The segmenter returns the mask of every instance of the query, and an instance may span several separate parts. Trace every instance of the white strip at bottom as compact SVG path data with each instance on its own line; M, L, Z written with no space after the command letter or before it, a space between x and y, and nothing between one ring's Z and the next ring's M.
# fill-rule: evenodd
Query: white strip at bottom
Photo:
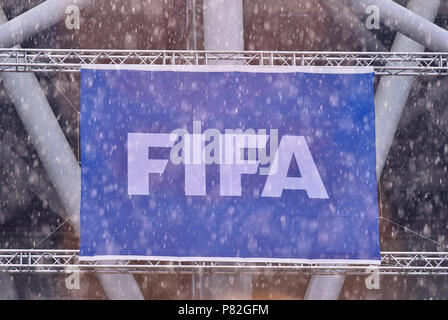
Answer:
M179 262L222 262L245 263L290 263L313 264L329 264L327 265L335 264L348 265L346 264L355 265L380 265L382 260L358 259L305 259L283 258L248 258L226 257L186 257L164 256L150 256L128 255L97 255L95 256L79 256L79 261L111 261L115 260L156 261Z

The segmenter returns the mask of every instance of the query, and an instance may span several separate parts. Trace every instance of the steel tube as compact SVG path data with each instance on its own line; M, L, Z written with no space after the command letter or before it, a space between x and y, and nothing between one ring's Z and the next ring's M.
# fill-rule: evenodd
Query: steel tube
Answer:
M81 191L80 168L77 161L53 112L34 74L30 73L4 72L0 76L6 91L23 123L57 193L66 210L62 218L70 221L78 236L80 235L80 205ZM109 299L143 299L138 285L132 275L116 275L100 274L98 277ZM4 12L0 9L0 23L8 22ZM41 16L45 16L45 11L37 11ZM33 34L29 30L24 30L24 34ZM50 11L52 7L43 7ZM68 2L60 0L60 4ZM50 0L46 2L59 2ZM0 28L0 40L1 38L1 26Z
M347 0L347 3L358 12L364 14L367 6L373 5L378 7L380 11L380 20L387 26L395 30L405 36L419 43L430 50L435 51L448 52L448 31L436 25L417 12L404 7L390 0ZM422 12L429 11L433 8L433 1L420 1L421 8Z
M67 17L66 9L70 5L76 5L80 9L84 8L93 3L93 0L48 0L36 6L15 18L7 22L0 26L0 47L11 47L22 42L32 36L54 25Z
M377 158L377 177L380 178L384 166L404 109L415 77L411 76L405 77L383 76L378 85L375 95L376 140ZM417 0L410 0L407 9L419 15L429 23L435 20L440 4L440 0L429 0L425 1ZM397 34L391 50L393 52L420 52L426 50L423 45L412 40L402 34Z
M242 0L204 0L204 7L203 11L204 17L204 46L205 50L230 50L235 51L244 50L243 23L243 13Z

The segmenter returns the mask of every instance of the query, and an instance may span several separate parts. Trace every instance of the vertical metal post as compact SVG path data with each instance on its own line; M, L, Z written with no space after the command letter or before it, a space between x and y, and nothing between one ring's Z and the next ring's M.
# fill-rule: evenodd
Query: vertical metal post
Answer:
M199 296L199 300L203 300L203 288L204 290L203 281L203 272L201 269L199 276L199 285L200 291Z
M186 44L187 50L199 50L200 46L199 40L204 37L202 35L198 34L200 29L198 23L198 18L201 7L199 0L187 0L186 5L186 30L187 28Z
M203 14L204 16L204 46L205 50L216 51L240 51L244 50L243 23L243 7L242 0L204 0Z

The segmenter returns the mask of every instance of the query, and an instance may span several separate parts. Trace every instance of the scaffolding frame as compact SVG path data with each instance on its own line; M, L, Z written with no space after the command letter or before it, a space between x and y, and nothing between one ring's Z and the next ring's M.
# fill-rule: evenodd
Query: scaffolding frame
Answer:
M356 265L346 265L302 263L275 263L269 262L257 263L214 261L200 261L134 260L124 258L107 262L84 260L78 258L79 250L72 250L0 249L0 272L19 273L23 272L56 273L90 272L105 273L182 273L186 274L197 273L239 273L243 272L259 274L268 272L272 273L333 274L341 274L350 275L374 273L385 275L448 275L448 252L381 252L381 265L360 264Z
M347 67L372 67L377 76L385 75L414 76L448 76L448 53L370 52L290 52L268 51L184 51L152 50L106 50L84 49L33 49L11 48L0 50L0 72L36 72L40 73L55 72L79 72L81 67L95 64L110 65L219 65L225 63L244 65L289 67L293 66L342 68ZM317 263L257 263L213 261L179 261L143 260L121 259L107 262L79 260L79 250L0 249L0 272L16 273L25 272L54 273L86 272L107 273L188 273L259 273L273 272L315 275L319 274L364 274L373 272L385 275L448 275L448 252L381 252L381 265L358 264L354 265L341 265Z
M448 53L421 52L417 53L403 52L319 52L243 51L195 51L173 50L108 50L86 49L42 49L0 48L0 72L79 72L81 67L95 64L108 65L212 65L225 63L243 65L289 67L293 66L312 67L370 67L374 69L376 75L405 76L448 76Z

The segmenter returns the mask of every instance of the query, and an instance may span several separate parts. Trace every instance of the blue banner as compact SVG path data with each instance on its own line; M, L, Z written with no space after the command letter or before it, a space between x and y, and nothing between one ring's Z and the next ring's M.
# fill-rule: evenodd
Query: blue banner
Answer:
M300 262L315 260L349 263L376 263L380 260L375 145L374 75L371 69L342 69L317 69L231 66L196 66L112 67L92 66L81 70L81 148L82 190L81 213L81 257L85 259L104 259L125 256L144 259Z

